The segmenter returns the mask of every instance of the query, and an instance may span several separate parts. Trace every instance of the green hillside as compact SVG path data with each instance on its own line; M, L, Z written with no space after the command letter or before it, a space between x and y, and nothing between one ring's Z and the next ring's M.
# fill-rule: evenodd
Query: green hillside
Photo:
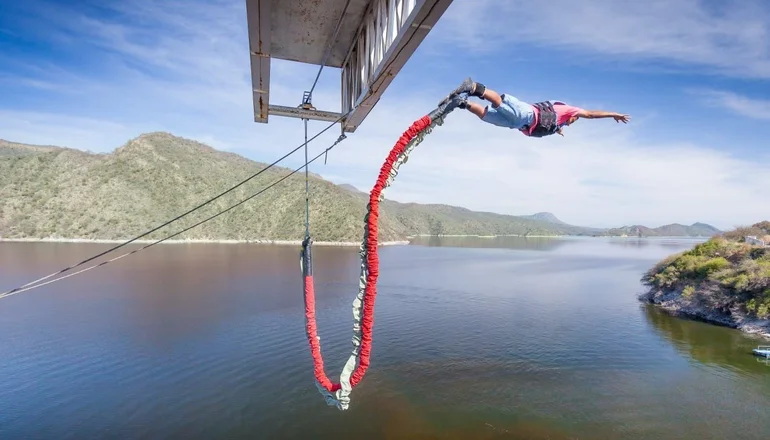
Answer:
M195 141L157 132L138 136L109 154L94 154L67 148L32 146L7 142L0 143L0 235L4 238L51 238L128 239L154 227L221 192L266 166L231 153L222 152ZM408 204L385 200L380 219L380 236L382 241L403 240L410 235L431 234L465 235L469 234L557 235L594 233L592 229L521 217L479 212L453 206ZM300 240L304 232L304 175L298 173L258 197L219 217L178 236L174 239ZM311 174L311 218L313 235L317 241L360 241L368 194L346 185L337 185ZM285 168L273 167L263 174L200 210L146 238L157 239L190 225L252 194L291 171Z
M675 313L750 331L770 335L770 245L747 243L744 237L753 236L770 243L770 222L764 221L748 227L739 228L711 238L687 251L672 255L656 264L645 273L641 280L649 289L639 297Z

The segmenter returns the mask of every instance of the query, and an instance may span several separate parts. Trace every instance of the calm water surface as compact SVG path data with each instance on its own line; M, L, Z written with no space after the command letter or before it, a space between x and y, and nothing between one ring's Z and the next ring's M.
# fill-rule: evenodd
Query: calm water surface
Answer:
M637 302L640 275L659 259L694 245L695 240L633 239L443 238L422 240L418 245L383 248L375 320L372 363L364 380L353 392L351 409L344 413L326 405L313 384L312 365L305 336L298 248L256 245L160 245L76 277L0 301L0 439L180 438L277 439L770 439L770 367L751 356L750 349L762 342L733 330L670 317ZM335 381L351 347L352 323L351 303L356 293L359 264L357 249L314 247L318 321L327 372ZM0 243L0 291L22 284L107 249L108 245Z

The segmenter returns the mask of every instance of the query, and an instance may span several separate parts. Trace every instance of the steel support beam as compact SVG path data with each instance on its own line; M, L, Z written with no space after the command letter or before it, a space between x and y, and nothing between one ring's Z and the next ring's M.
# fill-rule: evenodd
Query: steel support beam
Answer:
M255 25L249 27L248 31L252 80L252 86L254 118L255 122L268 123L270 82L271 42L271 24L272 0L246 1L246 10L248 23Z
M346 118L343 125L343 132L353 132L373 108L385 90L453 0L372 0L366 12L356 37L342 67L341 89L341 113L345 115L350 109L354 109Z

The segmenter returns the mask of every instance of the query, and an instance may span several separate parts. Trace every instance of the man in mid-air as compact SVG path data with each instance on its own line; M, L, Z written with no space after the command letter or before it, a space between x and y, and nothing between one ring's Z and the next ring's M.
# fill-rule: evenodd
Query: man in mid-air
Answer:
M505 94L501 95L468 77L464 82L441 102L439 106L447 105L451 101L461 95L474 96L490 101L491 107L472 102L468 102L466 98L461 97L455 101L458 107L468 110L484 121L499 126L519 130L525 135L533 137L541 137L559 133L563 136L562 127L571 125L580 118L590 119L607 118L613 118L618 122L627 123L630 117L624 114L595 110L587 110L560 102L545 101L531 104L521 101L511 95Z

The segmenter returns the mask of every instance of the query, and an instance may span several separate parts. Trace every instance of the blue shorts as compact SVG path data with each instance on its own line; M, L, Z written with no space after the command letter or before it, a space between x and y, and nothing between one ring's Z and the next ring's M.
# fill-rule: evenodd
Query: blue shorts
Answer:
M535 115L534 108L529 104L519 100L511 95L501 94L502 101L501 105L496 108L490 105L487 106L484 116L481 119L486 122L499 126L514 129L520 129L534 122Z

